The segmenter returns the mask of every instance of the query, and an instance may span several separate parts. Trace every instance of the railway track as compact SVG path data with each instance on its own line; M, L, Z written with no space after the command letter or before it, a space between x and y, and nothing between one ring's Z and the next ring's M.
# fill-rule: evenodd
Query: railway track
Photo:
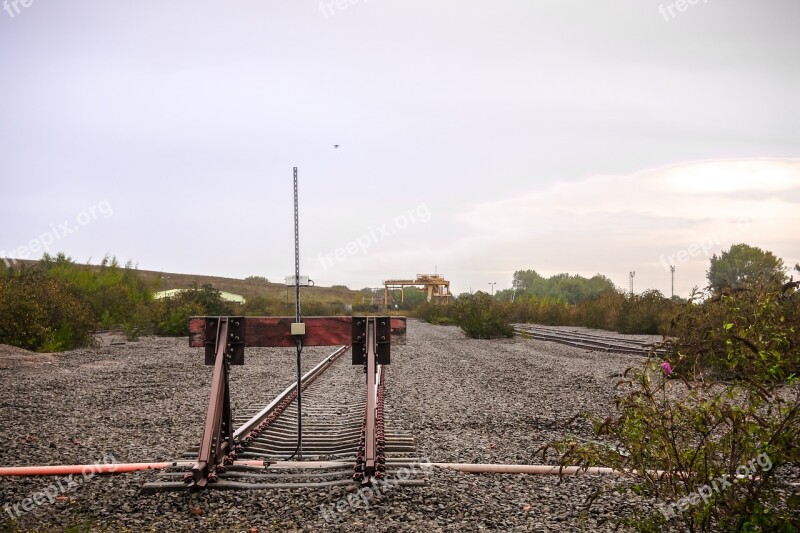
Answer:
M632 339L626 339L615 336L594 334L577 331L570 331L559 328L526 324L513 324L515 334L522 337L548 341L572 346L592 351L600 351L608 353L618 353L623 354L646 355L653 353L664 356L667 352L664 348L656 347L651 343L646 343Z
M364 367L351 365L348 357L343 357L349 347L341 346L302 377L302 415L303 423L302 456L297 448L297 416L296 383L290 385L265 407L249 406L233 416L235 449L232 464L217 468L207 487L217 489L269 489L318 488L353 484L361 479L357 474L357 456L363 455L365 415L368 391L364 384ZM413 435L395 428L388 424L382 432L383 476L392 479L401 468L410 468L419 462ZM185 490L192 477L187 465L198 456L199 446L192 446L184 452L174 467L165 470L161 478L144 486L145 492ZM386 384L386 368L378 364L378 380L372 392L380 410L382 424L382 391ZM419 485L425 482L419 475L395 481L398 485Z

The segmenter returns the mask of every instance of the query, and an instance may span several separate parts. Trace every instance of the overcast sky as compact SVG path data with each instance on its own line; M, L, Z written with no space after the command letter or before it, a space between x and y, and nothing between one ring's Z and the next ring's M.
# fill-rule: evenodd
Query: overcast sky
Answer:
M623 288L633 270L635 291L655 288L670 294L669 264L676 265L676 294L704 284L709 256L739 241L769 249L791 266L800 260L800 32L800 3L795 0L500 0L479 2L466 0L101 1L7 1L0 12L0 255L39 258L44 248L96 263L107 253L145 269L237 277L260 274L276 281L293 272L292 166L300 167L301 269L320 285L379 286L384 279L411 277L436 270L452 282L453 292L508 288L515 270L534 269L546 276L558 273L603 274Z

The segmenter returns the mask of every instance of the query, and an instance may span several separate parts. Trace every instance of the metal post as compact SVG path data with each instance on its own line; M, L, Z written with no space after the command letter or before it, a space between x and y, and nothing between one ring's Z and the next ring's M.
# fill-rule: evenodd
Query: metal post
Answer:
M489 282L489 284L491 288L491 295L493 298L494 294L494 285L496 285L496 282Z
M301 322L300 309L300 268L299 264L300 260L299 249L299 218L298 195L298 171L297 167L293 167L294 203L294 229L295 251L295 294L296 298L295 307L295 323ZM297 352L296 360L297 370L297 387L296 391L297 399L297 416L298 432L297 457L302 462L302 408L301 365L302 337L298 336L296 340Z
M635 275L635 271L631 271L629 274L629 288L631 297L634 293L633 288L633 279Z

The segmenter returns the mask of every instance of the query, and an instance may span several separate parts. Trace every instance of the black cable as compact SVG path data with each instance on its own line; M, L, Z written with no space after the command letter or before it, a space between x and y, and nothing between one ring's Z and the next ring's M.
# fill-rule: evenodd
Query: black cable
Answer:
M302 343L302 339L298 337L297 342L297 381L298 385L297 390L298 426L298 439L296 448L290 457L285 460L290 462L297 454L301 446L301 439L302 425L301 416L302 412L301 407L301 391L302 387L301 383L301 363Z

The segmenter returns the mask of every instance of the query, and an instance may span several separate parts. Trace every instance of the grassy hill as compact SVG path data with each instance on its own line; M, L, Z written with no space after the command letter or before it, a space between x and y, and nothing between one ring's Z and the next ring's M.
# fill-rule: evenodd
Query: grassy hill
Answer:
M201 285L208 284L219 290L241 295L248 299L257 296L266 297L270 299L286 299L287 287L282 283L265 282L253 279L247 280L214 276L191 274L166 273L144 270L138 270L143 279L159 290L170 289L191 288L194 284ZM302 296L310 300L324 302L339 301L350 303L357 292L345 288L317 287L302 288ZM289 298L293 300L293 288L289 288Z
M200 286L208 284L218 290L241 295L248 299L259 296L270 300L285 301L287 297L287 287L282 283L274 283L253 279L247 280L196 274L186 274L136 269L140 276L156 291L189 288L196 284ZM302 288L302 300L308 302L330 303L336 301L348 304L353 302L357 292L343 287L317 287ZM35 260L17 260L17 263L31 266L40 262ZM294 288L288 288L288 299L290 303L294 303ZM78 265L85 268L96 270L100 269L100 265Z

